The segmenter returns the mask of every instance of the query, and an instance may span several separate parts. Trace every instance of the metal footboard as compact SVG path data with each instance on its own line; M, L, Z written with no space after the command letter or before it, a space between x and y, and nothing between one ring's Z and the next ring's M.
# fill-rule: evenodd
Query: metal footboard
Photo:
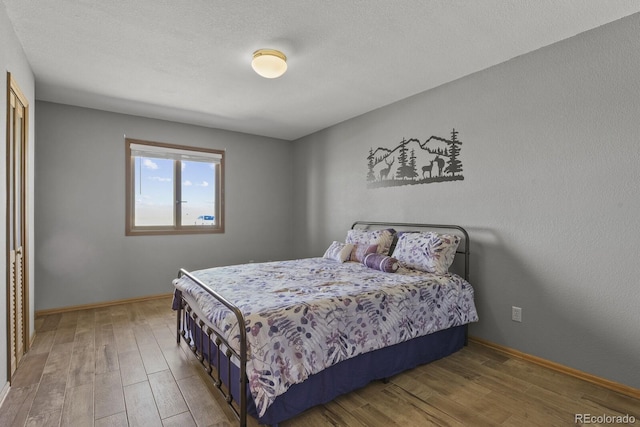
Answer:
M246 392L248 382L246 374L247 354L247 345L245 323L243 315L239 308L231 303L218 293L184 269L180 269L178 277L186 276L235 314L238 324L240 347L239 352L235 350L229 342L220 334L206 324L203 319L199 319L198 316L183 298L177 311L177 343L183 337L190 348L207 372L212 378L215 386L220 392L238 419L241 427L245 427L247 423L247 396ZM239 359L239 397L235 398L238 410L234 404L231 384L225 384L227 391L223 389L221 354L221 345L226 348L225 355L228 360L227 367L227 377L230 382L232 378L232 357ZM199 339L201 347L208 346L205 358L205 348L197 348L197 342L188 335L186 327L189 318L200 328L200 335ZM215 351L215 357L211 354ZM214 359L218 363L213 363Z

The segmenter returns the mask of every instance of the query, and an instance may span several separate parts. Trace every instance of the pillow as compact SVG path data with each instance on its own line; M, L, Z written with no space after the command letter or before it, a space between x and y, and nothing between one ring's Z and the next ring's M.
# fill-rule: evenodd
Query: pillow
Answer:
M448 269L453 262L457 248L460 242L460 236L445 234L440 234L433 232L421 232L419 233L404 233L400 235L393 254L398 260L402 266L409 268L433 273L442 275L448 273Z
M399 240L404 234L415 233L422 233L419 231L400 231L396 233L394 241L391 247L390 248L390 257L394 253L397 246Z
M378 246L377 253L385 255L388 255L390 247L394 239L395 231L394 229L368 230L352 229L348 231L345 241L346 243L355 244L377 244Z
M323 256L323 258L332 259L341 263L343 263L348 260L351 254L354 245L334 241L326 251Z
M385 272L392 273L396 272L399 267L399 263L397 259L387 256L375 253L373 253L365 256L365 257L362 263L368 267L374 269Z
M378 248L377 244L370 245L366 244L354 244L351 252L349 260L357 262L363 262L365 256L372 253L376 253Z

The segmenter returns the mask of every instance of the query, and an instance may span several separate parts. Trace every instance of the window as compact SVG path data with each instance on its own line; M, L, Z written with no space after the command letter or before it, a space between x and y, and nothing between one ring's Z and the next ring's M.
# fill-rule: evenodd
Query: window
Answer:
M224 151L137 140L126 138L126 235L188 234L193 233L224 233Z

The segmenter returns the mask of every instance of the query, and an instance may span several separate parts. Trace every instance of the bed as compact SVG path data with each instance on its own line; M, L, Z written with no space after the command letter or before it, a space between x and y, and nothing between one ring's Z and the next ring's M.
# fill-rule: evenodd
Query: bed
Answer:
M356 221L348 231L344 241L333 241L322 257L217 267L190 272L182 268L173 283L175 288L173 306L177 313L177 341L185 340L237 416L241 427L246 425L248 416L254 416L260 423L274 426L312 407L364 386L374 380L383 379L456 352L466 344L468 324L478 320L469 279L469 235L461 226Z

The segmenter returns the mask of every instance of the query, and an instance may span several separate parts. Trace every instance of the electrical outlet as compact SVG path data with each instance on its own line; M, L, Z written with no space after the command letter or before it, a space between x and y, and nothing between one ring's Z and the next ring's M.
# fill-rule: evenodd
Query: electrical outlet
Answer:
M518 322L522 322L522 308L514 306L512 306L512 320Z

